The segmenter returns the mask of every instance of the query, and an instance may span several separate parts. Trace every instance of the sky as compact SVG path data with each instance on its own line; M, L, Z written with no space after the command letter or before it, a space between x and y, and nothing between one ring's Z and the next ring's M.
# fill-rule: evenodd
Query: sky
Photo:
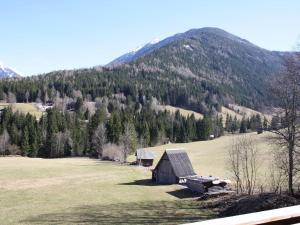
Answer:
M104 65L119 56L135 48L156 38L163 39L174 34L184 32L192 28L211 27L218 27L243 38L261 47L271 50L288 51L293 50L300 34L300 0L253 0L249 1L233 0L41 0L0 0L0 62L15 69L23 75L34 75L55 70L91 67L98 65Z

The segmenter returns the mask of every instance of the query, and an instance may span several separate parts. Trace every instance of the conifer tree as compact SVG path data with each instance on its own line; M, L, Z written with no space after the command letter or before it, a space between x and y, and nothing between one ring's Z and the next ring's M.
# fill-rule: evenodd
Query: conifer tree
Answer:
M266 129L268 128L268 121L266 117L264 117L263 122L263 128Z
M107 133L108 139L110 142L118 144L120 140L120 136L122 131L122 126L120 117L118 113L117 112L113 112L115 113L112 113L111 117L107 125Z
M247 131L247 123L244 117L243 117L241 122L240 125L240 133L246 133Z
M22 154L25 156L31 156L30 153L30 149L31 151L29 141L29 132L27 126L24 129L22 139L21 146Z

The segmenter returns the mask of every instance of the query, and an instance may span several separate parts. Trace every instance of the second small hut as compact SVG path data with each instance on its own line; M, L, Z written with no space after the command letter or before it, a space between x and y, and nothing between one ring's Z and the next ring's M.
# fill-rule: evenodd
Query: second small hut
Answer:
M149 150L143 149L137 149L136 154L136 159L137 165L148 167L148 166L152 166L155 156L153 152Z

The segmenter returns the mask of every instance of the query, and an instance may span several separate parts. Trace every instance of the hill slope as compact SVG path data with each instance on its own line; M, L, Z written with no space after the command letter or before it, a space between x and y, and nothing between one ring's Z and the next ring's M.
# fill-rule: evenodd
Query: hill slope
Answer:
M253 44L248 41L238 37L218 28L203 28L201 29L193 29L183 33L172 36L155 44L148 45L129 55L122 56L117 60L119 64L129 64L141 71L162 72L166 72L175 74L200 81L205 80L211 82L224 88L228 92L230 88L234 95L234 99L241 104L256 108L258 106L255 102L267 104L271 97L266 90L266 81L275 74L279 72L288 53L269 51Z

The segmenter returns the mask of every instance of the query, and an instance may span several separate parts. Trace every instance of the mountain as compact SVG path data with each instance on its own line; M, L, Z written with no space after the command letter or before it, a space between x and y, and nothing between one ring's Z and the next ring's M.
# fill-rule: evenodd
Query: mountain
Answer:
M0 79L7 78L20 77L21 75L11 68L8 67L0 63Z
M144 45L140 46L133 50L115 59L105 66L113 66L120 65L132 62L136 60L152 53L156 50L159 50L164 47L172 45L173 49L172 50L173 52L168 52L169 58L174 58L174 54L175 53L186 53L194 58L196 54L200 55L207 54L206 58L212 54L214 49L216 49L220 52L214 52L223 54L219 51L223 51L228 54L223 57L232 56L238 52L231 52L237 50L242 50L251 57L257 57L264 61L268 61L268 58L273 58L275 61L282 56L283 53L265 50L255 45L244 39L238 37L223 30L218 28L206 27L207 28L192 29L184 33L176 34L161 41L156 40L148 43ZM181 55L177 55L175 58L181 57ZM203 50L210 50L210 52L205 51ZM239 52L236 56L240 55ZM173 48L178 48L177 50ZM165 51L165 49L160 51Z
M45 75L23 79L16 79L15 83L3 79L0 83L0 100L12 93L16 96L18 102L34 101L39 100L45 101L49 98L48 93L52 93L51 96L63 96L73 98L77 95L94 102L98 98L106 97L112 100L109 106L110 110L124 108L126 104L135 105L137 109L148 104L155 105L168 105L182 108L206 114L220 112L223 105L236 104L259 110L267 106L272 106L272 95L268 88L269 82L283 68L285 59L292 53L271 51L259 47L244 39L217 28L203 28L190 30L184 33L175 35L158 42L152 42L140 47L134 51L115 60L109 66L67 71L54 71ZM24 93L30 92L28 99ZM113 101L117 99L121 101L118 103Z
M148 44L134 52L121 56L107 65L111 65L118 61L118 66L133 66L137 71L159 72L161 73L166 72L201 81L205 80L219 86L228 92L231 88L231 96L233 92L236 100L243 104L254 106L255 102L262 101L266 104L270 97L266 87L268 80L282 69L285 58L291 53L285 52L270 51L259 47L246 40L218 28L206 27L208 28L194 29L169 37L161 41L151 45Z

